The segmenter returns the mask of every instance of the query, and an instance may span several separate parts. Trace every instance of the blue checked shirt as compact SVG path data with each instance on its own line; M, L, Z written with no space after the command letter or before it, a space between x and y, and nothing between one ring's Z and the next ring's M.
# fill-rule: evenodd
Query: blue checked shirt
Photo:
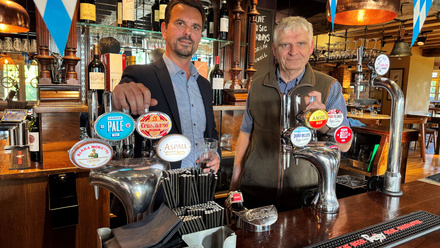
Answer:
M178 107L178 110L181 122L182 134L190 140L192 149L189 155L181 162L181 168L190 167L194 167L196 159L196 140L203 138L206 127L206 119L204 106L201 94L197 82L199 74L195 66L191 62L190 67L190 71L191 75L187 81L187 77L186 72L181 69L164 54L163 57L171 78Z
M337 82L331 86L329 94L327 98L326 107L326 111L333 109L338 109L342 111L344 115L344 119L342 125L349 126L349 123L346 117L347 115L347 110L344 98L343 97L341 84ZM277 69L278 84L280 88L281 94L286 94L300 82L303 77L305 73L305 68L303 71L298 77L294 79L287 83L282 79L279 73L279 69ZM252 133L253 118L251 115L247 100L246 106L246 110L244 114L240 130L247 133ZM327 133L331 134L333 130L332 130Z

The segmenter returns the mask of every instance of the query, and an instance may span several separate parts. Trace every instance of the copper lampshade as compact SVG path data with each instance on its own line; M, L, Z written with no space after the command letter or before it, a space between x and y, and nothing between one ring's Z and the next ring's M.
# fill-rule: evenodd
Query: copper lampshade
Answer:
M0 0L0 32L5 33L14 33L29 32L29 27L30 19L28 14L26 10L20 5L12 1L8 0Z
M334 20L334 24L347 25L367 25L378 24L390 21L397 17L397 14L400 8L400 0L342 0L338 0ZM330 23L332 21L329 4L327 1L327 6L326 11L327 19Z

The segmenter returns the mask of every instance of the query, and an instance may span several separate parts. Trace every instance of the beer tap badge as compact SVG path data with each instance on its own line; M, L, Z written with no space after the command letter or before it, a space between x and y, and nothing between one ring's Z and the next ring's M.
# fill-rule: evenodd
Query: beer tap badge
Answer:
M174 162L182 160L187 156L188 156L191 150L191 143L188 138L182 135L178 134L172 134L168 135L160 140L157 145L156 151L159 157L163 160L170 162Z
M307 111L305 115L305 122L307 127L314 129L320 129L326 125L328 119L328 115L326 111L325 110L317 109L312 109L308 111Z
M349 142L352 139L353 133L350 127L345 126L341 126L335 131L334 136L335 141L340 144L344 144Z
M159 139L163 137L169 133L172 127L172 123L170 117L164 113L160 112L156 112L152 111L140 116L137 121L136 129L139 134L144 137L150 139Z
M95 169L103 166L109 163L113 156L113 152L111 146L106 142L102 140L98 139L86 139L76 143L72 148L68 151L71 162L76 166L83 169Z
M342 111L338 109L333 109L328 111L328 117L327 126L330 128L335 128L342 124L344 116Z
M94 126L97 134L100 138L111 141L116 141L121 140L131 135L134 131L135 127L133 118L131 116L121 112L111 112L101 115L96 121Z
M300 127L295 128L291 134L290 138L293 145L297 147L303 147L307 145L311 140L312 139L312 135L311 130L303 126L298 126Z

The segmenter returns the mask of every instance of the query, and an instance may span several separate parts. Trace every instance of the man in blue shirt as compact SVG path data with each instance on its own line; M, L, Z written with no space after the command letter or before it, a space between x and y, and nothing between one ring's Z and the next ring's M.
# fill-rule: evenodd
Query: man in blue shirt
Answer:
M263 80L254 81L248 95L246 111L244 115L240 133L236 145L236 152L233 173L230 190L241 189L244 195L245 206L252 207L274 204L284 209L301 207L301 195L307 189L316 187L318 183L318 177L314 168L307 161L292 159L290 167L282 172L279 166L280 159L281 109L281 100L283 93L292 96L299 94L301 98L300 110L317 109L329 110L338 109L344 113L344 125L349 126L346 116L347 112L340 83L335 79L327 75L313 70L307 62L314 49L312 25L305 19L301 17L289 17L284 19L275 27L272 48L277 64ZM352 143L339 145L340 151L347 151ZM324 127L317 132L324 134L330 131L328 127ZM283 187L282 195L277 195L281 186ZM311 101L312 97L316 100Z
M191 62L191 57L197 49L200 42L205 19L204 9L198 1L188 0L174 0L169 3L166 9L165 19L161 27L162 35L166 42L166 49L162 58L150 65L137 65L127 67L124 71L121 82L113 91L113 103L116 109L130 109L133 115L142 115L147 107L152 111L160 111L169 115L172 120L172 128L170 132L182 134L191 141L192 149L189 155L182 161L171 163L172 168L189 167L194 167L197 157L196 151L197 141L202 138L213 138L218 140L212 105L212 90L209 81L199 75L198 71ZM213 170L218 172L220 160L218 153L211 161L207 163L205 171ZM136 147L141 147L141 139L137 138ZM140 152L137 148L136 152L138 157Z

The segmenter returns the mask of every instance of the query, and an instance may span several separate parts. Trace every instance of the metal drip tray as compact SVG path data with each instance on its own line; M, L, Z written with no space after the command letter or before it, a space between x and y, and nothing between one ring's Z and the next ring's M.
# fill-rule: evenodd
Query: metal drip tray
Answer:
M349 175L344 175L336 177L336 183L350 188L353 189L362 188L366 187L367 181L367 180L356 177Z

